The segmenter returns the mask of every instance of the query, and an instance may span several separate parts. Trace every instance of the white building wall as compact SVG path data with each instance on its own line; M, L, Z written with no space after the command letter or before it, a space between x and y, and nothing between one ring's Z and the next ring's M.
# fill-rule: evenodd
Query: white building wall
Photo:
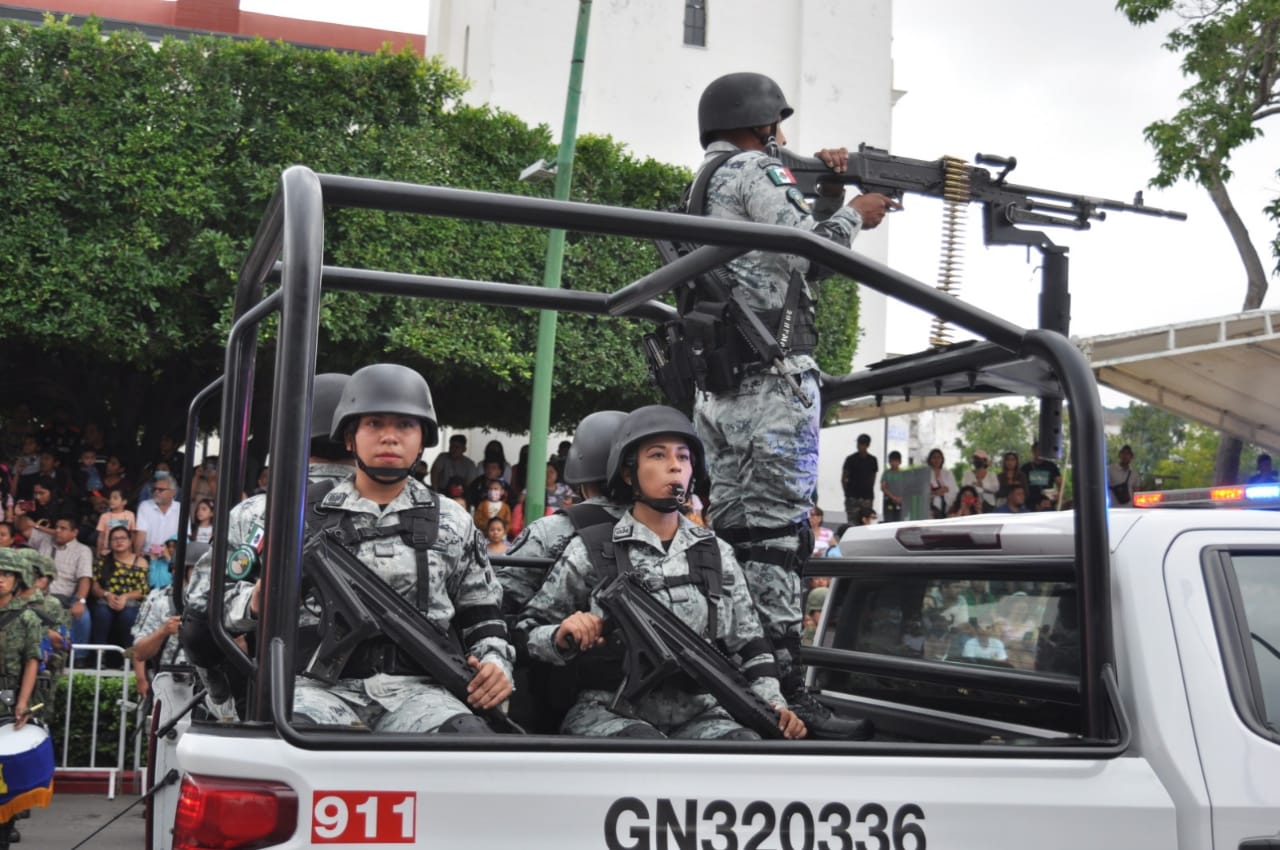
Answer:
M684 0L594 0L579 111L579 133L610 135L637 155L695 168L701 158L696 119L698 97L710 81L730 71L755 70L774 77L797 112L784 125L791 147L807 155L822 147L856 147L860 141L889 149L894 96L891 51L892 0L707 0L707 46L683 45ZM500 107L531 123L548 124L557 139L561 130L579 4L568 0L432 0L427 50L463 72L472 85L466 100ZM839 466L861 430L869 430L879 445L882 423L868 423L868 428L847 425L824 434L819 501L838 509L840 502ZM860 316L862 335L854 363L859 368L884 357L885 299L877 292L862 288ZM857 238L855 250L886 263L889 223Z

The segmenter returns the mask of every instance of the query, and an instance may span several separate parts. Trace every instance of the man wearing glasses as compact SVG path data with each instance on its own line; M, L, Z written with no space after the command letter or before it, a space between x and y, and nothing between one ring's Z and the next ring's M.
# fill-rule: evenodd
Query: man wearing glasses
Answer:
M138 506L134 536L135 551L149 558L154 557L162 551L165 539L179 535L179 506L174 500L174 479L166 472L157 472L153 478L151 499L143 501Z

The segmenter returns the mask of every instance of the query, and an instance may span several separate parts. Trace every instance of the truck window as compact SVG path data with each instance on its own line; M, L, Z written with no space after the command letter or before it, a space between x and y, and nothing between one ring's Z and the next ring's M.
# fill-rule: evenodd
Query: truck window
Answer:
M819 683L828 690L1060 731L1072 731L1078 726L1077 705L1065 686L1060 704L1025 686L1029 675L1064 684L1064 676L1077 680L1080 673L1080 646L1074 584L1057 581L931 578L917 574L895 579L836 578L814 646L822 650ZM979 673L979 677L963 684L945 671L949 667ZM989 687L985 687L981 671L988 671ZM996 671L1023 674L1001 677Z
M1256 694L1257 710L1264 725L1280 733L1280 555L1237 555L1231 558L1242 606L1240 629L1244 651L1247 668L1253 681L1249 683Z

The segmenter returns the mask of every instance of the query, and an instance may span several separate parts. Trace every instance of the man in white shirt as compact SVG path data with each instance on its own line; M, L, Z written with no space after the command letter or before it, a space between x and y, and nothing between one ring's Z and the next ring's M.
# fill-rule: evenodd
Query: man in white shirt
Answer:
M150 558L155 556L163 550L164 541L179 534L179 506L174 499L175 479L167 474L157 473L152 485L153 498L142 502L138 506L134 536L135 551Z
M77 540L77 526L74 520L66 517L55 520L53 532L53 556L57 574L50 582L49 593L60 600L72 616L72 644L84 644L89 642L91 630L91 617L86 603L93 574L93 558L91 550Z
M1126 505L1131 503L1138 479L1136 471L1131 468L1133 452L1129 445L1123 445L1118 453L1118 463L1110 465L1108 469L1108 483L1111 494L1112 505Z

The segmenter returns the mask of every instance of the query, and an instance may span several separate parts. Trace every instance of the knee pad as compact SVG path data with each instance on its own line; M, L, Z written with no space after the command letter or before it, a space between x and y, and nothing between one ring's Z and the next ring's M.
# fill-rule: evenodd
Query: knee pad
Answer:
M734 741L751 741L760 740L761 736L752 730L744 728L738 728L718 737L717 740Z
M663 738L667 737L654 727L646 723L637 722L630 725L617 732L613 737L626 738Z
M486 721L476 715L467 713L455 715L449 718L434 731L438 734L489 735L493 733Z

